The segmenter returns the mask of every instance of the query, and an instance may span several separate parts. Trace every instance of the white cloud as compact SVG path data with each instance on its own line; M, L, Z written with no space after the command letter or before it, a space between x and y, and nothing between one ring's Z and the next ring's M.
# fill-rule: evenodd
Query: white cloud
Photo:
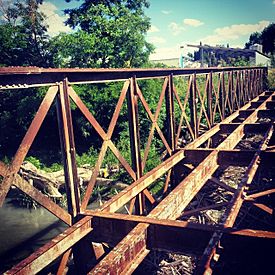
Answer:
M152 43L153 44L163 44L167 41L162 37L160 36L150 36L152 37L148 37L148 42Z
M272 1L274 2L272 2L275 6L275 0Z
M177 46L169 47L157 48L154 53L150 55L150 60L160 60L174 58L179 58L181 53L181 50L179 45L175 45Z
M241 37L242 36L248 36L252 33L255 32L259 32L263 30L270 22L265 20L261 21L260 21L256 24L238 24L215 29L213 34L205 37L200 40L205 44L215 45L217 44L230 42L230 40L235 40Z
M162 10L161 12L166 15L171 14L173 12L170 10Z
M155 33L160 31L156 26L152 25L151 24L150 30L149 28L148 33Z
M196 27L200 26L204 24L205 23L201 21L196 19L185 19L184 18L183 23L190 26Z
M41 6L40 4L39 10L45 14L46 16L46 23L48 26L48 34L51 36L57 35L58 33L63 32L71 32L72 30L70 27L66 26L65 26L64 22L67 18L67 16L63 15L62 16L57 13L58 10L56 6L53 4L49 2L44 2Z
M174 36L176 36L180 34L181 32L185 30L185 28L184 27L180 25L175 22L171 22L168 27L169 27L169 28Z

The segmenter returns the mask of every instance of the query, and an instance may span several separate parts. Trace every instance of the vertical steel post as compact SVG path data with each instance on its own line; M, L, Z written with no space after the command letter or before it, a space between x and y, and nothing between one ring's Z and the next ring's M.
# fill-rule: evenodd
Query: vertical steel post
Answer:
M239 110L241 103L241 94L240 79L240 71L237 71L236 76L236 84L235 89L236 97L237 107Z
M249 72L251 72L250 75L250 98L253 99L254 97L254 71L253 69Z
M265 66L262 70L262 75L263 73L262 78L262 83L261 81L262 85L262 89L261 92L268 90L268 68L266 67Z
M132 167L136 175L136 179L139 179L142 175L142 162L140 148L140 133L139 129L138 110L138 96L136 91L137 89L137 85L135 76L131 78L131 83L130 88L127 93L128 116L128 121L130 138L131 154ZM142 215L145 211L145 197L143 193L140 193L137 197L135 206L136 210L136 213Z
M168 75L168 84L165 93L166 113L166 117L167 137L168 143L171 149L171 153L172 155L175 151L177 146L176 141L175 124L174 107L174 103L173 82L173 74ZM174 188L176 184L175 177L175 173L174 169L171 169L170 178L170 185L173 189Z
M259 69L257 69L257 94L258 96L261 92L261 79L262 81L261 74L261 70Z
M65 78L59 86L59 94L57 98L57 112L59 133L64 166L65 184L66 188L67 200L68 211L72 217L73 223L77 222L79 218L80 208L80 198L79 185L77 173L76 157L72 118L70 105L70 101L68 93L68 80ZM73 248L74 261L78 274L86 274L89 269L88 263L92 262L93 258L92 250L88 243L85 239L80 240Z
M233 113L235 109L234 106L235 108L234 99L234 74L233 76L234 72L232 71L230 71L229 74L229 85L230 83L229 96L230 100L232 109L232 113Z
M249 102L252 98L251 93L251 70L247 70L247 98Z
M75 153L75 147L73 129L69 97L68 94L68 83L67 79L63 79L65 80L59 85L59 95L57 99L57 110L58 116L59 128L61 147L64 165L64 169L66 188L68 211L74 219L80 212L80 201L78 180L77 173L77 169Z
M166 121L168 133L168 143L171 148L173 154L176 148L176 144L175 125L174 108L174 104L173 85L173 76L171 73L169 76L169 80L168 85L166 89L165 97L166 107Z
M219 102L222 114L222 121L225 117L225 100L226 96L225 89L225 85L224 72L221 72L219 75L220 81L221 85L220 83L219 98Z
M211 128L214 124L213 110L213 106L212 89L213 85L212 80L212 70L209 74L209 80L207 90L207 113L209 120Z
M196 74L194 73L191 77L192 85L190 85L190 97L189 101L190 113L190 122L192 129L193 127L194 136L195 140L198 136L198 118L197 113L196 94Z
M244 70L242 70L240 74L240 98L241 96L240 101L241 107L243 106L245 102L244 95Z

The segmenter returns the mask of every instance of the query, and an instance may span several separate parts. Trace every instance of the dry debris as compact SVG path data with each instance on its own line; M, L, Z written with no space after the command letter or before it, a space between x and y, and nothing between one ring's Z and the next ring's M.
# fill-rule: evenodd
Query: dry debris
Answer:
M143 262L135 272L135 274L144 274L163 275L167 275L165 274L172 275L178 274L185 275L189 275L193 274L195 267L196 257L194 256L171 253L161 251L153 250L148 255Z

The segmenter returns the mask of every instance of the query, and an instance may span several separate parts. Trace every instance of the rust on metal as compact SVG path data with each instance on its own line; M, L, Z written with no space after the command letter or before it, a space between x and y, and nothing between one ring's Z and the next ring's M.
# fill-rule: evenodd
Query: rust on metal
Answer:
M265 229L239 228L236 221L242 210L243 205L248 205L271 217L274 215L273 207L263 200L275 193L275 189L271 186L258 190L250 189L260 167L264 166L275 151L273 127L275 114L275 93L264 91L267 72L266 68L258 67L182 69L48 69L32 67L0 68L0 89L3 93L8 89L22 89L33 87L50 86L11 164L7 166L0 161L0 204L2 205L11 186L14 185L67 224L69 228L9 270L4 274L33 274L39 272L59 258L57 272L63 275L72 258L80 274L131 274L143 261L150 252L155 249L182 253L189 251L198 253L197 274L210 274L215 268L214 264L218 257L221 242L228 236L238 239L245 238L274 240L275 232ZM68 212L40 192L17 174L55 98L57 103L58 124L64 164L68 202ZM80 187L77 173L75 145L70 100L74 103L90 124L98 135L102 145L82 202L79 195ZM104 83L118 81L123 83L107 132L99 123L85 104L77 94L72 85L79 85L87 83ZM106 202L96 210L87 209L89 201L96 185L99 173L109 148L132 180L131 184ZM123 157L119 149L112 140L114 131L126 100L131 151L131 164ZM207 187L216 190L224 190L229 194L230 200L191 207L191 201ZM217 177L218 170L232 165L246 167L241 181L236 188L225 183ZM151 110L139 80L158 79L162 84L155 110ZM224 209L220 222L212 225L189 222L181 219L218 209ZM145 169L156 133L163 146L163 158L160 164L146 173ZM150 122L149 134L143 152L141 151L140 136L140 105ZM264 136L255 149L238 149L238 144L251 134L258 134ZM150 191L150 187L158 180L163 181L162 199L156 199ZM187 88L178 87L176 78L180 78L187 84ZM182 145L183 133L188 136L189 144ZM160 118L163 114L165 118L165 131L161 127ZM126 209L128 214L116 213L122 208ZM175 105L180 112L176 120ZM270 118L271 122L263 119ZM151 203L149 207L146 199Z

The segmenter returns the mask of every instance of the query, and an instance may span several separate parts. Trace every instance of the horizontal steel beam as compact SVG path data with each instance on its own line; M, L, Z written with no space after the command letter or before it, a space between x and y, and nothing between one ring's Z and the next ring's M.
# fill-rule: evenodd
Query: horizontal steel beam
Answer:
M184 158L184 154L182 150L170 157L161 164L147 173L142 177L123 190L121 192L105 203L104 203L100 209L101 211L105 211L114 212L121 208L123 206L129 201L136 196L145 189L157 179L167 172Z
M87 216L72 226L43 246L30 256L16 265L11 269L4 273L7 275L16 274L36 274L60 256L74 245L80 240L92 231L91 222L91 217Z
M273 133L273 124L265 134L264 138L256 152L254 154L253 158L250 163L246 172L238 186L237 190L232 197L228 206L223 214L221 218L222 224L226 227L232 227L237 217L244 200L245 194L253 180L256 173L259 167L260 163L260 159L261 151L265 149ZM222 232L217 231L213 235L200 260L200 262L197 268L197 272L200 274L208 274L211 270L211 261L214 256L216 252L216 248L219 242L222 237ZM254 117L252 113L247 120L251 119Z
M147 217L161 219L176 219L197 193L210 178L218 167L218 155L218 150L224 150L234 148L244 135L244 125L239 125L217 148L217 150L214 150L173 190L169 193L167 197L160 202L150 213ZM128 254L128 249L123 249L126 245L125 241L128 237L127 247L131 246L131 243L135 244L137 239L140 237L133 233L136 230L141 233L141 238L143 239L144 234L148 234L148 229L149 225L146 223L139 223L112 251L98 264L94 270L95 271L104 273L107 269L111 269L114 262L120 261L124 261ZM246 119L246 123L255 123L257 116L257 112L255 111ZM134 262L136 258L135 257L127 261L127 266ZM142 252L146 249L144 242L142 242ZM127 193L131 194L131 186L128 187ZM198 146L198 143L193 143L192 146ZM263 103L258 108L264 108ZM204 134L209 138L209 133ZM219 126L217 125L217 131L219 131ZM268 96L266 100L271 100ZM138 185L143 185L142 181ZM122 252L118 255L117 251ZM115 198L113 202L115 204L116 200ZM118 205L116 205L116 209L118 209ZM136 184L134 188L137 188Z
M225 166L229 165L240 166L247 166L250 162L254 156L255 152L254 150L237 150L239 149L231 150L223 150L209 149L205 149L201 148L203 149L190 149L184 150L183 148L185 158L184 159L180 164L179 162L179 166L183 163L197 165L201 163L203 159L205 159L211 152L216 151L218 152L218 157L217 161L218 165Z
M117 213L109 213L87 210L86 214L92 216L92 226L94 229L97 241L116 243L118 239L118 237L122 239L125 235L124 234L139 223L148 224L149 226L147 230L147 249L164 249L170 251L185 252L189 249L200 250L204 248L212 235L213 232L219 231L228 234L259 238L264 238L275 239L275 232L259 230L230 228L217 225L207 225L177 220L171 220L155 218L143 216L129 215Z
M160 69L156 68L148 69L68 69L63 68L59 69L31 67L5 67L0 69L0 89L8 88L9 89L16 88L20 85L21 88L25 88L37 85L53 85L61 81L67 77L70 84L95 82L118 81L123 81L132 77L136 77L136 79L157 78L167 77L167 75L182 76L193 74L205 74L210 73L246 70L265 69L265 67L229 67L221 68L217 67L209 68L198 68L194 69L190 68L182 69L175 69L171 68L167 69Z
M250 124L244 124L244 130L245 134L252 133L258 133L265 132L268 128L270 125L270 123L254 123ZM234 131L237 127L241 125L241 123L233 123L227 124L221 123L220 126L220 134L229 134Z

